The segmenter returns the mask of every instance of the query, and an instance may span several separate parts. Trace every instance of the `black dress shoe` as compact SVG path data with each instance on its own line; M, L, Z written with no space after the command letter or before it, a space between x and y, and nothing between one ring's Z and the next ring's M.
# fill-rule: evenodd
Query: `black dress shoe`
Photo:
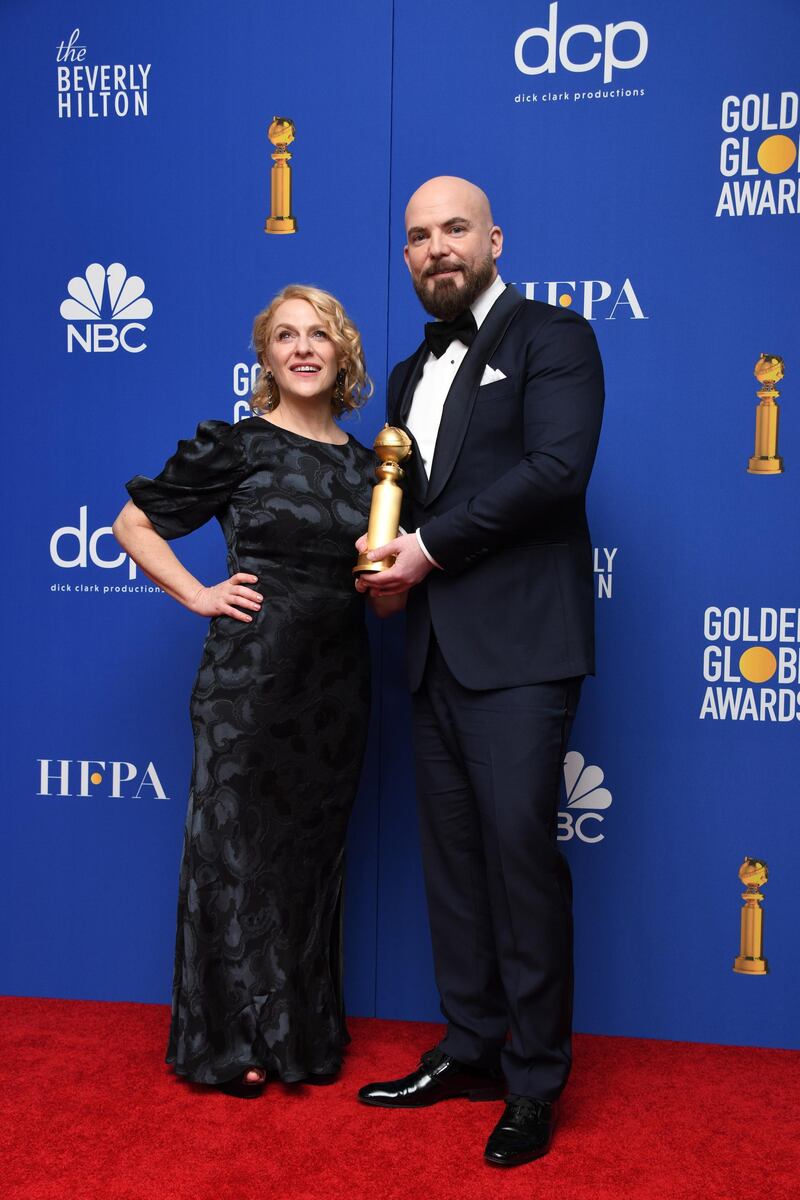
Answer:
M555 1121L554 1105L549 1102L518 1096L509 1096L503 1116L490 1135L484 1154L485 1159L494 1165L513 1166L529 1162L546 1154L551 1143Z
M419 1066L416 1071L398 1080L368 1084L360 1089L357 1097L363 1104L386 1107L416 1108L428 1106L447 1099L465 1097L474 1101L502 1099L505 1089L502 1077L485 1070L464 1064L454 1059L437 1047L423 1055Z

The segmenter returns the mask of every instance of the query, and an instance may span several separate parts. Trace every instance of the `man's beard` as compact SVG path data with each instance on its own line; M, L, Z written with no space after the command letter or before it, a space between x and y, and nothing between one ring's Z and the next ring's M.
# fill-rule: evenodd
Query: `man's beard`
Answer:
M490 284L494 271L494 260L490 252L477 267L472 268L457 261L456 266L463 274L463 286L459 287L453 278L438 279L431 293L425 287L428 280L436 279L436 273L448 269L441 264L431 272L426 273L419 278L412 277L413 285L419 299L426 311L436 318L447 321L452 320L469 308L474 301Z

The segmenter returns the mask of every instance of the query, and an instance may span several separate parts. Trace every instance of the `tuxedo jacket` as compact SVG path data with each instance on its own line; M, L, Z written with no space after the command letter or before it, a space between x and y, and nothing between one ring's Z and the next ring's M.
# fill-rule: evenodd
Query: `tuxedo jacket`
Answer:
M415 445L407 462L403 522L406 529L419 528L427 550L440 566L409 592L407 612L407 666L412 692L421 686L432 630L451 673L464 687L481 690L510 687L594 673L594 596L592 550L585 510L585 494L596 452L604 398L602 363L591 326L578 314L524 298L509 285L492 307L461 364L445 402L428 480ZM413 396L429 351L424 342L411 357L395 366L389 380L388 423L405 428ZM505 377L481 385L487 365Z

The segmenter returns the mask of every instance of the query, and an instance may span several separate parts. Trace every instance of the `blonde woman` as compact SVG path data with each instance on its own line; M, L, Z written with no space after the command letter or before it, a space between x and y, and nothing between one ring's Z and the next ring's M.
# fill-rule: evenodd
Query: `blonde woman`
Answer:
M374 459L336 420L357 408L371 392L358 332L334 297L314 287L287 286L255 320L253 341L262 370L251 401L255 415L232 426L220 421L204 421L153 480L139 475L126 485L131 498L113 528L125 551L170 595L211 622L191 700L195 750L180 883L172 1016L167 1058L179 1076L247 1099L261 1094L269 1072L288 1082L326 1082L339 1070L346 1041L341 978L341 899L346 827L360 772L368 719L369 668L362 599L353 588L354 541L367 527ZM206 587L181 565L168 543L213 518L219 519L227 541L229 579Z

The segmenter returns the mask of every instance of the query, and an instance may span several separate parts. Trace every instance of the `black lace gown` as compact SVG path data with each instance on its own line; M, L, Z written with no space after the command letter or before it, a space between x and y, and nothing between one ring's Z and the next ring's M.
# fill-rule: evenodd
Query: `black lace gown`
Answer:
M344 446L317 442L281 429L261 418L249 418L233 426L217 421L202 422L194 439L182 442L157 479L135 477L126 488L164 538L181 537L216 515L226 536L229 571L257 574L264 603L250 624L223 616L212 618L190 704L195 748L180 881L172 1013L167 1059L182 1077L208 1084L224 1082L257 1063L289 1082L338 1070L347 1038L342 995L340 928L345 832L360 773L368 721L369 663L362 599L353 588L354 540L367 528L374 456L351 437Z

